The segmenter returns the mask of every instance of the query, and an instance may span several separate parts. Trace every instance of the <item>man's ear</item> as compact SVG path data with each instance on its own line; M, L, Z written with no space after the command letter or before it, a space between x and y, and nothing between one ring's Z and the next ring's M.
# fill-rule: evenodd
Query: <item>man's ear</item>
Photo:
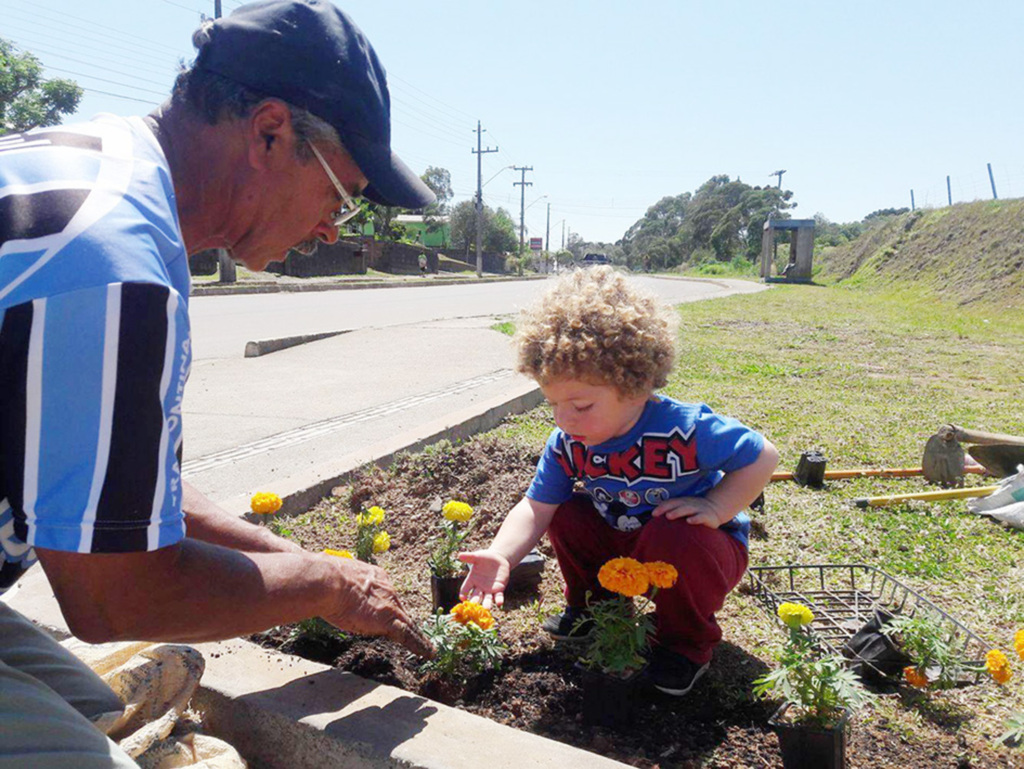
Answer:
M295 137L290 110L286 104L277 99L268 99L256 106L250 115L247 125L249 144L249 161L253 168L266 169L272 167L275 161L282 157L293 157Z

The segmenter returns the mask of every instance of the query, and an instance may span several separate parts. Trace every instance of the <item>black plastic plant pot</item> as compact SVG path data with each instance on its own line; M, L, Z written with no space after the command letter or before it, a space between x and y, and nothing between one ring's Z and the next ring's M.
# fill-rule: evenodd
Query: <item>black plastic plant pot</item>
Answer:
M431 593L434 613L440 609L447 613L460 602L459 591L465 575L458 575L454 577L438 577L432 574L430 579L431 583Z
M631 726L641 705L640 699L642 692L641 682L643 669L635 671L625 678L620 676L589 668L577 662L576 668L580 670L583 696L582 714L585 723L620 730Z
M787 769L841 769L845 768L846 728L851 712L844 708L842 716L837 723L829 727L798 723L784 718L791 705L787 704L779 708L769 720L769 724L777 734L780 742L783 766Z

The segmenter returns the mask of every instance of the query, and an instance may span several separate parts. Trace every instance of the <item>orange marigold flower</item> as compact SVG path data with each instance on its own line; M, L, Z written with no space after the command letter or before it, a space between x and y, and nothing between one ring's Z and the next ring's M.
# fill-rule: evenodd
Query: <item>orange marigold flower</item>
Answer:
M1016 631L1014 638L1014 648L1020 658L1024 661L1024 629Z
M986 660L985 665L986 669L996 683L1001 685L1006 683L1011 679L1013 674L1006 656L1003 652L997 649L992 649L986 655Z
M458 604L451 609L450 613L457 623L465 625L471 622L475 624L483 630L487 630L494 626L494 620L490 611L478 603L472 602L467 600Z
M670 564L658 561L660 562L649 562L644 564L650 584L660 589L665 589L670 588L675 585L678 579L678 572L676 568Z
M277 494L266 492L258 492L251 499L251 511L257 514L267 515L276 513L282 507L282 500Z
M912 666L908 666L903 669L904 679L912 686L921 689L925 689L929 684L929 680L924 670Z
M615 558L605 563L599 571L598 577L600 584L608 590L628 597L632 597L643 594L648 590L650 583L648 573L643 564L633 558Z

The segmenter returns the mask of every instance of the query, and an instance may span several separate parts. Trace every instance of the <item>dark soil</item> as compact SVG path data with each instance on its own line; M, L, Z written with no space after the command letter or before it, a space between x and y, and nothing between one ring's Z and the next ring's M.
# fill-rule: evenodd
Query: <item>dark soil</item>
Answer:
M583 721L579 671L573 667L579 650L553 644L538 628L545 616L561 610L561 577L546 541L540 547L550 560L540 585L509 591L504 610L495 612L501 638L509 648L502 668L452 684L419 672L419 661L394 644L377 639L298 636L286 627L256 636L254 640L523 729L639 767L782 767L778 742L767 721L777 704L755 701L750 694L753 680L767 672L771 663L764 650L780 631L741 590L731 596L719 618L725 633L710 670L688 697L674 698L646 688L634 725L624 732L589 725ZM484 546L492 537L508 509L523 495L537 460L536 452L509 441L478 439L454 447L445 444L418 455L402 457L389 471L369 470L308 513L277 524L309 550L351 548L354 530L352 514L373 504L385 508L393 547L377 561L389 573L411 614L424 619L431 613L427 556L438 527L440 506L449 498L469 502L476 511L466 549ZM979 694L969 706L939 707L903 692L879 698L888 705L854 716L846 755L850 767L1024 767L1021 754L996 748L963 727L983 705ZM771 537L769 516L759 535Z

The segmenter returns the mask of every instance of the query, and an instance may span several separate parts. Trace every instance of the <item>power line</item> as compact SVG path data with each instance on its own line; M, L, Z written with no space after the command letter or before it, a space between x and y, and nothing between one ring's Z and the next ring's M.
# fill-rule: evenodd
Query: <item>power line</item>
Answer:
M53 24L71 28L72 42L76 42L80 40L92 40L108 47L119 48L137 56L144 53L148 56L153 56L152 45L146 42L134 43L129 38L138 37L129 33L121 33L117 35L109 35L104 33L81 29L63 20L50 20L43 17L43 22L33 15L28 18L15 17L18 22L42 28L45 32L48 38L53 36L54 31ZM9 9L8 12L20 13L20 9ZM117 41L120 45L110 45L109 40ZM56 30L62 32L66 30Z
M83 64L97 69L121 75L127 75L131 77L129 73L94 64L90 62L79 59L55 52L47 51L42 51L51 56L56 56L79 64ZM147 82L160 85L164 85L156 81L150 81L145 79L139 78L143 82ZM148 90L150 89L138 88L140 90Z
M167 93L154 91L150 89L141 88L130 84L110 80L94 76L76 72L57 67L47 66L47 69L74 75L78 77L83 77L124 87L132 88L138 90L148 93L152 93L164 97Z
M41 5L35 0L19 0L29 5L32 9L33 13L37 13L40 10L48 10L59 15L59 20L66 18L74 19L81 22L116 32L120 35L128 34L123 31L110 26L101 24L90 19L66 13L62 10L58 11L50 7ZM160 43L142 38L136 35L131 35L143 41L149 45L165 48L170 52L178 53L178 50L170 46Z
M170 5L187 10L194 13L202 15L200 11L177 3L172 0L161 0Z
M28 40L31 44L31 53L35 54L36 52L48 55L69 58L65 54L43 48L39 48L33 37L26 37L24 33L19 33L19 39ZM108 57L98 56L92 53L87 44L86 50L82 55L90 55L95 59L108 62L122 64L126 63L124 57L117 59L112 59ZM79 44L56 40L45 40L44 45L53 41L60 45L77 45ZM142 81L160 85L164 85L162 82L154 81L143 78L138 78ZM113 70L121 74L132 76L134 75L118 70ZM92 61L82 62L91 66L95 66ZM143 67L152 72L156 72L156 70L149 67ZM79 53L77 50L73 53ZM169 68L165 68L165 72Z
M395 75L391 75L390 78L398 81L432 99L435 98L411 83ZM467 118L475 119L472 115L445 103L445 102L435 99L438 103L447 107L455 112L459 113Z
M158 106L159 102L155 102L132 97L91 88L82 86L83 90L92 93L100 94L116 98L147 104L153 106Z

